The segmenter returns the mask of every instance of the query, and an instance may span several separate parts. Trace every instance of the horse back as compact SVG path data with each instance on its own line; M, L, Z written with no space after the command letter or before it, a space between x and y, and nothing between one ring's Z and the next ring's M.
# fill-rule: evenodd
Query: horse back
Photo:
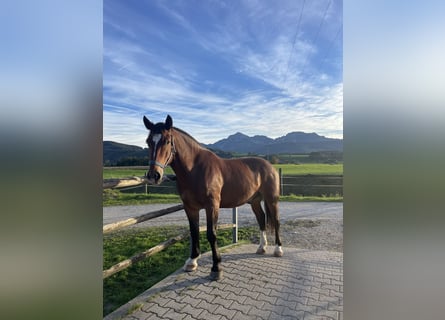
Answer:
M273 166L267 161L261 158L251 157L245 157L247 158L231 159L224 160L223 171L223 177L224 183L221 195L221 199L222 207L230 207L239 205L247 202L258 193L264 196L267 192L268 196L275 197L279 195L279 179L278 174Z
M278 175L274 167L267 161L261 158L251 157L232 159L222 159L211 152L203 149L202 151L196 158L192 169L189 174L187 179L183 181L178 181L178 188L183 201L194 207L205 207L209 201L218 200L221 207L230 208L244 204L259 193L263 195L268 194L274 197L279 195L279 180Z

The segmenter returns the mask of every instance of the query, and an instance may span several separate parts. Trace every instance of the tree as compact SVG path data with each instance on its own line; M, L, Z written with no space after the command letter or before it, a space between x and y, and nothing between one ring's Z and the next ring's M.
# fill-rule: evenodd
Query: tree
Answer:
M280 163L280 159L277 157L279 156L273 155L270 157L270 163L272 164L276 164Z

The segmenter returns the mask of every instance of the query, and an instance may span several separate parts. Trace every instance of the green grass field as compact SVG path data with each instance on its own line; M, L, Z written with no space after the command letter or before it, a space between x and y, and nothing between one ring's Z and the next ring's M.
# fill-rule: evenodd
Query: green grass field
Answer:
M325 164L309 163L304 164L278 164L273 166L278 170L281 167L283 176L300 175L312 174L315 175L343 175L343 164Z
M343 175L343 164L316 164L308 163L306 164L282 164L274 165L275 169L282 168L282 175L303 175L307 174L322 175ZM142 176L146 173L147 169L109 168L103 168L103 179L118 178L122 178L134 176ZM167 167L165 171L166 174L175 174L170 167Z

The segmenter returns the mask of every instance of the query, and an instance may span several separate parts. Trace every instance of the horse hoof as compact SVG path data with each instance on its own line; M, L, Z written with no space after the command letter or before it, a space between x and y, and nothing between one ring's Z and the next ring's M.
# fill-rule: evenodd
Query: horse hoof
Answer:
M198 265L197 264L195 265L191 264L189 265L185 265L183 269L186 272L192 272L196 270L197 270Z
M274 251L274 256L277 257L281 257L283 256L283 252L281 248L282 247L276 247Z
M267 252L266 251L263 247L259 247L256 252L256 254L263 255Z
M221 270L219 271L211 271L210 276L210 280L212 281L216 281L221 279L223 275L223 271Z
M198 267L197 259L200 257L198 257L193 259L191 258L189 258L186 262L183 268L183 270L187 272L191 272L195 271Z

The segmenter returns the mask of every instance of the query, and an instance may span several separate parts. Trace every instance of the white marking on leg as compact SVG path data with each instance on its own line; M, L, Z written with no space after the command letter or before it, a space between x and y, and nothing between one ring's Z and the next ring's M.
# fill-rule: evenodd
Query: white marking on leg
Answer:
M283 251L281 247L282 246L278 246L278 244L275 248L274 252L274 256L276 257L280 257L283 256Z
M197 262L200 257L199 255L197 258L189 258L187 259L183 268L184 271L189 272L197 270L198 264Z
M257 250L257 254L264 254L266 252L267 240L266 231L260 231L260 244Z
M262 247L266 247L267 245L267 238L266 231L261 231L260 234L260 246Z

